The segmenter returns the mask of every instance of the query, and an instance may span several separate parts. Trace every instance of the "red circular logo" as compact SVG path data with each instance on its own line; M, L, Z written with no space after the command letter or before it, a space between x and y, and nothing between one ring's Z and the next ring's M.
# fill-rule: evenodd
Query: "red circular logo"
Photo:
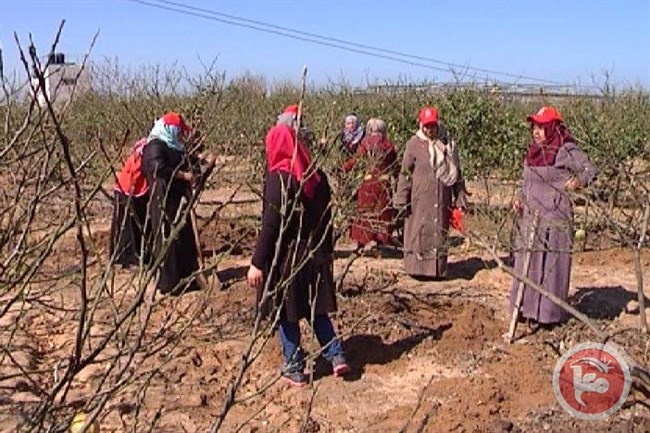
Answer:
M618 410L626 400L630 390L631 380L628 364L612 344L583 343L574 347L563 355L556 365L553 377L553 387L555 394L563 408L576 417L589 420L597 420L606 418Z

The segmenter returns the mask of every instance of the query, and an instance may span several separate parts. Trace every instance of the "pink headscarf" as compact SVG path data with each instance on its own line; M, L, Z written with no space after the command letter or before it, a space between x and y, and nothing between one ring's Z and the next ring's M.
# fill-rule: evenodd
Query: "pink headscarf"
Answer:
M307 147L301 139L295 140L295 130L286 124L278 124L270 129L267 134L265 142L266 146L266 158L269 173L277 171L289 173L294 179L300 183L304 182L302 190L307 198L312 198L320 181L320 176L314 172L307 173L311 165L311 156ZM309 177L305 180L303 179L305 175Z

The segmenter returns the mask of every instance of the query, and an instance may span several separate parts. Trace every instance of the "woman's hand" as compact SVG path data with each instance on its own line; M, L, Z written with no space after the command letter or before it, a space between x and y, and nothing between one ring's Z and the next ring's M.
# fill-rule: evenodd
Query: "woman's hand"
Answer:
M523 202L518 198L517 198L513 200L512 205L512 211L516 213L522 213L523 211Z
M577 177L573 176L566 182L565 187L568 191L575 191L581 188L582 186L581 182L580 181Z
M262 287L263 281L263 275L262 271L255 266L251 264L248 271L247 276L247 280L249 285L253 288L257 289Z
M395 208L396 212L395 219L398 220L403 220L408 216L410 212L410 208L409 204L393 204L394 209Z
M211 165L215 163L216 161L216 156L215 154L211 152L206 152L208 153L200 153L196 156L201 160L204 161L208 164Z
M180 171L176 173L176 177L187 182L192 183L194 182L194 176L192 172Z

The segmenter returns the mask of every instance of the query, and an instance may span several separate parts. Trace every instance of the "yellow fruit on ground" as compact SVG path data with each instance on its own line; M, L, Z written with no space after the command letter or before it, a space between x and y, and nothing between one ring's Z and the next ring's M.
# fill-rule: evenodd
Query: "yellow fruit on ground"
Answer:
M80 433L84 431L84 427L87 422L88 418L85 413L80 412L75 415L71 423L70 428L70 433ZM95 420L92 424L86 428L85 433L100 433L100 428L98 422Z

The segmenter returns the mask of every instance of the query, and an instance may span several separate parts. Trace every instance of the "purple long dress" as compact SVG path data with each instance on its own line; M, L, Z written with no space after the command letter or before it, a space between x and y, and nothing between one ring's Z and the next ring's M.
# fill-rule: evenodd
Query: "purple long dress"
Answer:
M572 260L573 236L573 209L571 200L565 188L566 182L574 175L578 178L583 186L589 185L597 174L597 169L589 160L587 155L574 143L566 143L558 151L554 165L534 167L524 165L521 199L524 205L523 216L515 244L515 270L519 275L523 273L523 264L529 232L532 228L534 211L538 211L540 218L531 256L528 277L562 299L566 299L568 295ZM559 323L566 319L566 312L530 287L525 284L521 316L545 324ZM510 311L513 311L519 280L513 279L510 295Z

